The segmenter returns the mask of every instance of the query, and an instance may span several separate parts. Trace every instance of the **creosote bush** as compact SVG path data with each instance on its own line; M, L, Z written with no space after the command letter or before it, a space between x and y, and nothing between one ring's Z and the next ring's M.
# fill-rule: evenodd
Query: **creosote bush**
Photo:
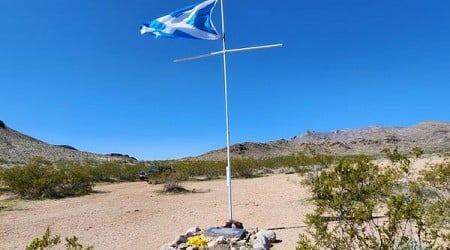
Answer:
M135 181L138 179L138 175L139 171L145 168L145 163L128 164L115 161L110 162L103 162L99 164L90 164L90 170L92 174L94 182L116 182L131 181Z
M80 195L90 193L94 184L89 170L80 165L68 165L60 163L56 165L42 158L34 158L26 166L18 166L2 170L0 178L3 184L7 186L10 190L25 198L59 198L67 196Z
M306 222L308 228L306 233L300 234L297 249L445 249L450 243L450 235L445 229L450 213L450 202L448 198L438 199L424 191L429 184L425 181L412 179L410 172L411 160L421 155L421 150L416 148L409 154L400 153L397 149L391 150L387 149L383 151L392 164L386 167L381 167L371 162L364 156L348 159L340 159L322 170L315 179L309 183L313 194L313 199L316 207L313 213L307 215ZM427 176L434 176L436 168L431 168L432 173Z
M316 167L320 169L329 164L337 158L336 156L322 155L307 155L303 153L298 153L290 155L264 159L242 158L233 158L231 162L232 168L232 174L234 178L250 178L258 176L258 170L265 170L260 172L266 172L266 170L274 170L280 168L292 168L299 172L305 173L312 170ZM158 166L172 166L174 171L170 173L158 173L149 175L149 182L155 184L165 183L168 180L172 179L173 176L176 176L177 180L182 181L193 179L198 176L206 177L206 179L213 179L220 178L226 175L226 170L227 162L225 161L182 160L168 160L166 161L153 161L152 164Z
M138 180L138 172L144 167L143 163L132 164L116 162L95 163L91 162L82 163L67 161L61 161L54 163L39 157L31 160L24 166L19 165L11 168L0 169L0 183L10 191L14 192L25 198L29 198L33 199L40 198L60 198L68 196L84 195L91 192L95 182L110 181L108 182L119 181L134 181Z

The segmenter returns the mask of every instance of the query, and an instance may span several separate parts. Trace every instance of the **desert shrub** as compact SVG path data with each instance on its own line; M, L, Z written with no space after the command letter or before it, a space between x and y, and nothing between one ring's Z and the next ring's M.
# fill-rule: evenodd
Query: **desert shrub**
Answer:
M82 195L87 194L91 192L94 185L93 177L89 165L81 165L77 163L61 163L56 166L56 172L61 174L63 183L59 185L59 190L61 194L56 193L51 197ZM57 185L59 183L54 183Z
M118 181L118 177L120 174L120 164L116 162L104 162L97 165L91 167L91 173L95 182L111 182Z
M240 178L251 178L256 176L255 171L256 170L258 165L256 160L255 160L251 158L246 158L244 159L234 159L234 161L232 161L232 174L237 177Z
M123 165L119 167L119 174L116 178L120 181L134 181L138 180L138 175L136 174L140 172L139 171L145 168L145 164L143 163L137 163L133 164L121 164Z
M179 182L175 181L168 181L164 184L163 188L163 192L170 193L184 193L189 192L187 189L182 186Z
M421 180L430 185L426 186L431 189L436 196L439 201L436 201L443 204L441 205L447 208L442 214L445 218L445 227L450 230L450 163L447 159L447 161L439 164L434 165L429 169L421 171L421 176L422 174Z
M97 164L91 165L90 170L91 168L91 173L95 182L111 182L130 181L134 181L138 180L138 172L145 168L145 163L137 163L131 164L127 162L115 161L110 162L104 162Z
M29 250L37 250L50 249L60 244L61 242L61 237L58 235L51 235L51 232L49 227L48 226L42 238L36 238L24 249ZM84 247L83 245L78 242L78 238L75 236L73 236L69 238L65 238L66 241L65 246L67 250L92 250L95 248L92 246Z
M24 198L58 198L73 195L85 194L91 192L94 184L89 169L82 166L69 164L70 165L60 164L56 165L42 158L33 158L29 163L24 166L16 166L2 171L0 178L4 184L13 192L17 193Z
M423 176L423 180L430 184L430 186L437 190L442 198L450 198L450 162L447 161L433 166L429 169L421 171L421 175Z
M425 192L426 183L413 181L407 178L411 161L408 155L419 156L420 151L414 151L410 154L403 154L396 150L383 150L386 155L391 161L392 165L382 168L372 163L367 157L361 156L338 160L337 163L320 172L316 179L310 183L314 202L316 207L313 213L307 215L306 222L308 228L306 234L301 234L298 243L297 249L445 249L446 244L449 244L450 237L442 228L450 214L449 200L441 201L436 201ZM376 216L382 207L385 216ZM394 191L397 186L402 186L402 191ZM406 179L407 183L401 181Z
M307 155L301 152L292 155L261 159L245 158L232 158L231 162L233 178L247 178L254 177L259 172L263 172L271 169L286 168L292 168L299 173L305 173L316 170L319 170L326 167L338 157L329 155ZM192 179L198 176L206 177L208 179L220 178L226 175L226 169L227 163L225 160L217 161L185 160L179 160L175 161L170 160L166 161L153 161L151 164L158 166L173 166L174 173L161 175L156 174L149 178L150 183L164 183L166 179L175 173L183 180L187 180Z
M164 183L168 180L175 179L179 181L183 181L191 179L197 176L206 176L207 179L212 179L217 178L225 175L225 169L226 163L223 161L208 161L186 160L180 160L176 161L158 161L152 162L153 165L158 166L172 166L172 171L163 171L159 172L149 173L148 177L150 182L155 184Z

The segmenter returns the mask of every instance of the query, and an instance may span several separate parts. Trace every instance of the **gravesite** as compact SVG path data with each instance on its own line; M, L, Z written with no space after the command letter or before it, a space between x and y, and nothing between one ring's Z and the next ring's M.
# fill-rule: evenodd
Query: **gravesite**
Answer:
M61 1L45 0L41 2L7 1L0 3L0 21L4 36L0 40L2 51L0 80L2 84L0 132L0 249L80 249L247 250L377 249L450 250L450 134L448 50L450 17L447 2L414 0L406 2L380 1L298 1L294 2L210 0L138 1Z

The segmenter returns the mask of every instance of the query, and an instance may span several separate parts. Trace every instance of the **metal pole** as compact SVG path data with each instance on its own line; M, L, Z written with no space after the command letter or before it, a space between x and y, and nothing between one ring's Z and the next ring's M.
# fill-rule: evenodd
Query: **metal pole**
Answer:
M221 13L222 35L223 62L224 82L225 105L226 127L226 133L227 155L227 166L226 170L227 180L228 200L229 206L229 220L232 221L233 217L232 204L231 181L231 168L230 145L230 139L229 122L228 99L228 91L227 76L226 53L226 39L225 32L224 13L223 0L221 0Z

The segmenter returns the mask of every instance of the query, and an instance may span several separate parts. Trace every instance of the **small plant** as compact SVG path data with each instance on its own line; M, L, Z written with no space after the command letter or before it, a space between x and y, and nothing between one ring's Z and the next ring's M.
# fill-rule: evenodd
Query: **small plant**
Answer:
M58 235L51 236L51 232L49 227L48 226L42 238L35 238L30 245L26 246L26 250L38 250L48 249L59 244L61 241L60 236Z
M66 242L65 246L67 250L93 250L94 248L93 246L89 246L85 247L81 244L78 242L78 238L75 236L73 236L69 238L67 237L65 238Z
M35 238L30 245L26 246L25 250L39 250L50 249L55 246L59 245L61 242L61 237L58 235L51 235L51 232L49 227L48 226L42 238ZM67 250L92 250L95 248L92 246L84 247L83 245L78 242L78 238L75 236L73 236L69 238L65 237L66 242L65 246Z

